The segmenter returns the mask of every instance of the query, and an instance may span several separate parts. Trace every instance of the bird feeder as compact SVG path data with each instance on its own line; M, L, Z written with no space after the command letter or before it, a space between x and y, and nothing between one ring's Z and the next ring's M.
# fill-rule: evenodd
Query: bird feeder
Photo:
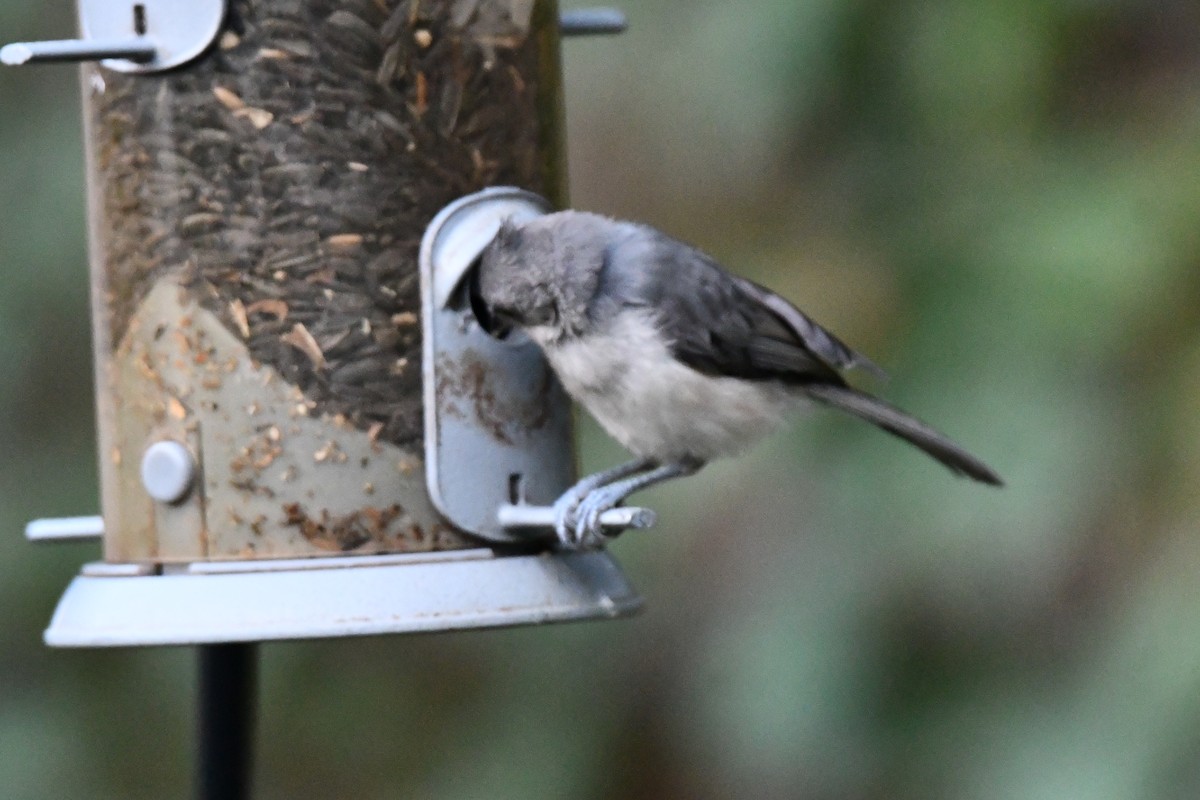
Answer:
M464 275L504 218L544 214L565 199L559 40L562 31L597 32L613 25L603 14L561 20L550 0L196 0L192 2L79 0L79 40L8 45L0 54L5 63L82 60L102 518L38 520L27 531L33 540L102 535L103 560L85 566L63 596L45 637L55 647L211 643L463 628L620 616L641 604L608 554L553 551L547 507L575 478L569 403L532 343L491 341L474 322L459 289ZM646 524L648 512L618 508L605 521L613 527Z

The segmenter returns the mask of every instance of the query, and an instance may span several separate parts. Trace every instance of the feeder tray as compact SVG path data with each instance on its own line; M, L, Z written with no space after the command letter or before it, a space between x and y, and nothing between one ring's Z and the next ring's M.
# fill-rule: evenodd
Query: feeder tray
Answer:
M488 548L452 552L249 562L205 562L160 572L138 565L99 562L85 565L62 597L44 637L48 645L58 647L93 647L202 644L438 631L497 627L625 616L639 610L642 601L606 553L546 553L534 555L499 555Z

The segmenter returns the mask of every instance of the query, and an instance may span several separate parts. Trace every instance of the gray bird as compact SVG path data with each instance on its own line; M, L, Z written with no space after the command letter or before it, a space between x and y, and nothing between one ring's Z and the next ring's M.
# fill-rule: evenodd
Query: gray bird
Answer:
M482 254L470 283L470 301L483 329L497 337L519 327L541 348L566 391L595 417L603 428L636 456L635 460L582 479L556 502L556 532L563 545L572 549L596 548L605 542L598 516L635 492L658 482L693 474L713 458L736 454L775 428L805 398L845 411L917 446L957 474L997 487L1003 483L994 471L944 435L902 411L847 385L839 371L857 367L882 372L780 296L746 279L728 273L709 256L650 227L577 211L562 211L518 225L506 221Z

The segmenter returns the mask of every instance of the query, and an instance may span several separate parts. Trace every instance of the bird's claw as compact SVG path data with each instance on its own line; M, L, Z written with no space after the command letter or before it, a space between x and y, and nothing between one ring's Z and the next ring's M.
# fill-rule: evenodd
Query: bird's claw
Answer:
M575 510L574 542L579 549L598 549L604 546L610 537L604 532L600 518L603 513L618 506L624 498L623 494L609 491L607 486L592 491L582 498Z
M554 504L555 516L554 528L560 543L565 547L573 550L582 548L576 537L576 529L578 517L578 508L587 494L586 490L580 491L579 487L573 487L556 500Z
M554 528L558 538L563 547L570 550L593 550L602 548L610 537L604 532L600 517L604 512L617 506L623 498L608 492L603 487L586 491L568 490L554 504L556 515Z
M645 459L639 459L584 478L561 495L553 506L555 514L554 527L558 539L565 550L592 550L602 548L619 530L610 535L604 532L601 517L604 513L619 506L632 492L668 477L676 476L681 468L677 465L656 466L656 462ZM643 509L631 515L623 524L628 527L645 528L654 525L655 515L648 510Z
M578 549L599 549L605 544L606 538L601 527L599 519L600 510L584 508L580 510L576 520L575 531L574 531Z

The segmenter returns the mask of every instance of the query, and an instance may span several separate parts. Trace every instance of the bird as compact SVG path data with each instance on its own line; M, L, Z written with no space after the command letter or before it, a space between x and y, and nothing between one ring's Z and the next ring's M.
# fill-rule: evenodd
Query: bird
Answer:
M848 383L842 373L855 368L882 375L882 370L775 292L728 271L705 252L647 225L576 210L562 210L519 222L506 218L483 250L468 280L469 304L482 330L500 339L517 329L538 345L565 391L634 456L633 460L583 478L556 500L554 529L560 546L571 551L603 548L609 538L600 525L600 515L638 491L667 480L693 475L713 459L737 455L782 425L792 410L809 400L851 414L917 447L956 474L994 487L1004 483L992 468L928 424Z

